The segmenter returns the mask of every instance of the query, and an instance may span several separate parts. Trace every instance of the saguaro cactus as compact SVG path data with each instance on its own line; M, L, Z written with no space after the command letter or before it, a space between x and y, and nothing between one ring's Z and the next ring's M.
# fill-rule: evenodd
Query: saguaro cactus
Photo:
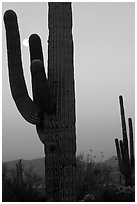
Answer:
M129 130L129 136L130 148L129 148L127 135L127 131L125 117L124 109L123 100L122 96L119 96L120 107L121 119L122 126L123 140L121 140L119 141L116 137L115 142L116 148L118 160L119 167L121 174L123 174L125 178L125 182L126 186L132 186L133 184L133 180L132 176L134 172L134 168L135 164L134 159L134 147L133 136L132 119L130 118L128 118Z
M17 183L18 187L22 187L23 185L23 172L21 158L16 164L17 180Z
M75 101L74 78L73 55L72 21L72 16L71 3L54 3L48 3L49 8L48 23L49 30L48 49L48 77L45 75L41 41L39 36L35 34L31 35L29 39L32 83L33 96L33 100L29 97L24 79L21 60L20 38L17 20L17 17L14 11L10 10L6 11L4 15L4 19L6 31L7 45L9 76L10 84L12 95L18 109L24 118L30 123L35 124L40 139L44 145L45 155L45 177L46 193L49 201L76 201L75 192L75 171L76 159L75 155L76 151L75 117Z

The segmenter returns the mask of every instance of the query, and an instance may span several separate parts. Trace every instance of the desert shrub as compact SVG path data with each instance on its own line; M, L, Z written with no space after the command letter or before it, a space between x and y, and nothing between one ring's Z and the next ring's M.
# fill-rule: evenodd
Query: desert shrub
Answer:
M119 188L118 186L115 192L115 193L117 200L118 201L133 202L135 201L135 187L133 187L127 186L129 187L123 186L119 186Z
M91 195L97 189L101 188L101 186L106 185L108 185L111 180L110 176L111 170L110 168L102 163L95 163L94 161L94 157L93 157L90 155L87 156L85 160L84 158L84 154L81 154L77 156L77 163L76 170L77 180L76 184L77 188L77 199L78 201L82 200L85 196L86 195Z
M95 200L95 196L92 194L87 194L86 197L85 195L83 200L80 201L83 202L94 202Z
M77 162L76 171L77 179L76 183L77 189L77 201L82 201L86 202L86 200L99 202L131 202L135 200L134 189L134 188L129 187L125 187L121 185L119 185L119 177L118 170L114 168L110 167L106 165L102 162L98 163L94 162L94 158L91 155L84 159L84 154L81 154L77 156Z
M85 196L84 197L81 201L82 202L134 202L135 200L135 189L134 187L130 187L120 186L111 185L109 186L101 187L97 189L97 190L92 193Z
M111 186L103 189L102 197L102 201L115 202L134 202L135 200L135 189L134 187L116 186Z

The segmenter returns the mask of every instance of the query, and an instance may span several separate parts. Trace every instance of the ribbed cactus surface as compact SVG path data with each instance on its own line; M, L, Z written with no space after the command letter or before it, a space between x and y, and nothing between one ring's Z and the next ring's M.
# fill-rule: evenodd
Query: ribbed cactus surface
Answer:
M36 128L39 136L44 145L45 155L45 177L46 193L49 201L76 201L75 186L75 173L76 159L75 155L76 151L75 115L75 101L74 78L73 55L72 21L72 16L71 3L59 3L53 2L48 4L49 11L48 18L49 37L48 42L48 78L45 73L41 41L38 35L34 34L29 37L29 42L31 69L33 100L29 97L26 86L23 74L21 59L20 40L19 31L16 13L10 10L5 13L4 18L6 31L8 58L9 76L12 95L19 111L26 120L31 123L36 125Z
M127 132L125 116L123 101L123 97L121 95L119 98L120 105L121 121L122 126L123 140L121 140L119 141L116 137L115 142L116 148L118 160L119 167L121 174L123 174L125 178L125 182L126 186L132 186L133 184L133 179L132 177L134 173L134 166L135 168L134 159L134 147L133 134L132 119L130 118L128 119L129 129L129 140L128 142Z
M46 155L45 162L46 171L48 176L46 179L47 186L50 186L49 193L54 192L54 199L58 198L62 198L63 201L75 201L75 167L76 161L75 157L76 147L75 122L75 104L74 81L73 54L72 24L71 3L49 3L49 14L48 19L49 24L48 55L48 78L49 88L51 92L52 97L55 102L56 106L56 114L49 116L45 122L45 135L48 135L44 139L45 146ZM52 183L50 178L53 178ZM60 189L57 187L60 186Z

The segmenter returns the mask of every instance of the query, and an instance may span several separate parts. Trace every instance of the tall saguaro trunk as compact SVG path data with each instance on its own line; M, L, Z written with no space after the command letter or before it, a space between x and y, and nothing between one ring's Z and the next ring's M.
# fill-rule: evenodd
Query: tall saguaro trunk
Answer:
M49 25L48 56L48 73L49 87L52 92L52 96L57 106L56 114L48 117L48 123L45 130L46 139L45 144L45 164L46 186L48 193L53 201L75 201L75 170L76 160L75 156L76 148L75 120L75 102L74 79L73 56L72 22L72 18L71 3L49 3L49 13L48 18ZM47 123L47 120L44 122Z
M74 78L73 55L72 21L72 16L71 3L62 2L60 3L53 2L48 4L49 11L48 20L49 33L48 46L48 77L45 75L44 64L41 41L39 36L35 34L32 34L29 39L30 61L31 69L33 100L29 97L23 73L21 56L20 39L20 35L18 25L17 16L15 12L11 10L6 11L4 15L4 19L6 31L7 49L10 87L12 95L18 109L22 116L30 123L36 125L36 129L40 139L44 145L45 155L45 176L46 194L49 201L76 201L75 181L76 155L75 157L76 149L75 116L75 101Z

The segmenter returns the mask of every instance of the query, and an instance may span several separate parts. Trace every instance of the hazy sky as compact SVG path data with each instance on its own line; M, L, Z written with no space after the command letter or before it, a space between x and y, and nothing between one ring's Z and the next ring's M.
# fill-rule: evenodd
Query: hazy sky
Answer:
M86 153L91 148L99 160L101 150L104 154L104 160L116 154L115 151L114 138L122 138L119 109L118 96L123 94L126 114L127 118L131 117L135 119L134 113L135 97L134 93L135 89L134 85L135 81L135 55L134 50L135 38L134 17L135 13L134 8L134 3L79 3L72 3L73 15L73 24L74 54L75 83L76 95L76 118L77 140L77 153L82 152ZM4 22L2 28L2 55L3 93L2 97L3 107L3 145L3 160L5 161L22 158L25 159L32 159L44 156L43 149L43 145L39 139L34 126L25 121L19 113L11 96L8 77L7 58L6 44ZM27 38L33 33L37 33L41 36L46 65L47 59L47 41L48 37L47 16L48 12L47 7L47 3L5 3L3 5L3 13L8 9L12 9L17 13L21 37L22 41ZM26 82L31 97L31 81L29 55L29 49L22 44L22 54L23 66Z

